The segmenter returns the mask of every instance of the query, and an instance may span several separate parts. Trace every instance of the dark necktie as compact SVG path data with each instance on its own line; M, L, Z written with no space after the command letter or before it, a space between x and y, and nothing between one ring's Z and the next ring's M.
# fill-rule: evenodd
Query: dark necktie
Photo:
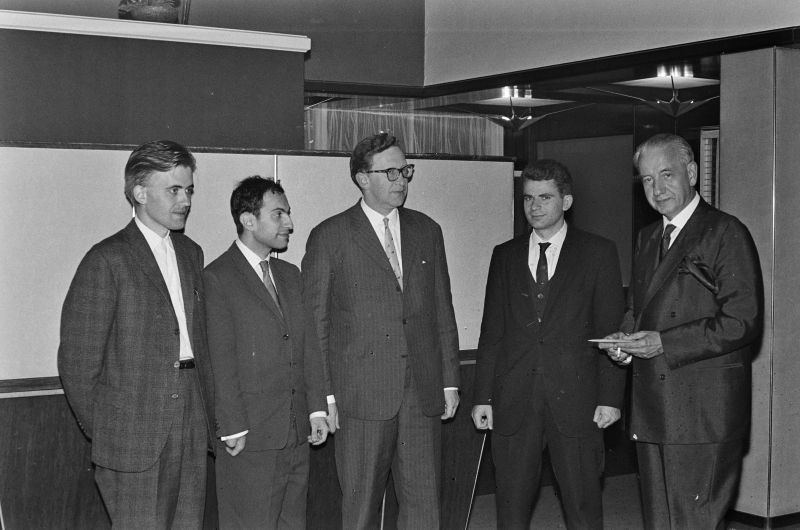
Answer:
M545 286L548 282L548 264L546 255L546 251L550 244L551 243L539 243L540 248L540 252L536 272L536 279L537 283L541 286Z
M664 229L661 241L660 249L659 262L663 260L670 247L671 234L676 228L673 224L668 224Z
M263 272L262 280L267 290L281 313L282 313L275 286L273 283L270 269L269 260L263 260L259 263Z

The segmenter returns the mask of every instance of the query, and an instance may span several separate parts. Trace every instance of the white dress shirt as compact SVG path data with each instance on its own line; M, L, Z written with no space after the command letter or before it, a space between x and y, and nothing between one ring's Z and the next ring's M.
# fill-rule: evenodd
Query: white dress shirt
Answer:
M135 218L135 223L145 238L156 259L160 271L168 289L171 301L179 326L180 359L182 360L194 358L189 337L177 260L171 239L169 230L164 234L159 234L148 227L137 218Z

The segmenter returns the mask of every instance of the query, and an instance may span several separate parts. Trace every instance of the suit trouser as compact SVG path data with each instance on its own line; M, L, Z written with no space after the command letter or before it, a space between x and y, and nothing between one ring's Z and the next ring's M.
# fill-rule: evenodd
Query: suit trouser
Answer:
M604 464L604 452L602 432L598 427L591 435L580 437L566 437L559 430L545 396L543 376L536 373L532 382L534 389L533 399L518 431L508 436L492 432L492 453L495 470L497 522L498 529L528 529L539 490L542 470L542 452L548 447L555 477L558 484L568 529L581 529L585 528L602 529L603 525L601 480ZM594 418L588 417L586 422L592 422Z
M165 446L153 466L143 472L122 472L99 466L95 468L95 479L111 519L113 528L148 529L197 529L203 526L206 485L207 441L207 425L196 370L180 370L178 397L183 403L183 413L173 421Z
M723 529L725 515L733 503L737 491L741 470L741 463L745 442L740 439L718 444L656 444L637 442L639 477L645 526L649 529Z
M403 401L396 416L388 420L364 420L348 417L345 410L340 415L341 429L336 432L335 449L337 470L342 491L342 527L349 530L378 528L380 524L380 511L390 469L392 473L399 504L398 529L439 529L440 514L441 420L439 416L429 417L422 413L410 373L407 372Z
M233 458L223 449L218 450L216 463L219 522L221 530L236 528L247 529L261 528L278 529L305 529L309 466L310 460L309 446L305 440L299 438L295 419L291 419L292 424L290 428L286 446L281 449L250 451L246 449Z

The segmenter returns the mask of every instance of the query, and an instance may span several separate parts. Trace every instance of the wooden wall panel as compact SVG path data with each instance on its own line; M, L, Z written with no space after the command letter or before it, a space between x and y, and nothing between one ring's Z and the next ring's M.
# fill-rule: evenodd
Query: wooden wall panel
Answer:
M37 397L0 399L0 431L3 435L0 445L0 501L5 524L7 529L48 528L88 528L100 530L111 527L93 478L89 444L79 429L63 394Z

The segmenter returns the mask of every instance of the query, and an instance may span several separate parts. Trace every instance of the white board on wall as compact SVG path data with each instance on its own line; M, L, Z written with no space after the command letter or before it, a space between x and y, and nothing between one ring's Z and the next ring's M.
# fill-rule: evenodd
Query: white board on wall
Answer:
M0 263L0 345L0 380L55 376L61 306L78 263L92 245L122 228L130 220L131 210L123 195L123 169L130 151L105 150L43 149L4 147L0 149L0 181L3 185L0 213L0 244L4 251ZM486 278L492 247L512 236L512 162L409 159L418 166L406 206L425 212L443 226L461 349L474 349L477 345ZM290 201L295 228L288 251L280 257L299 266L310 230L320 221L353 205L361 196L349 177L348 158L339 156L279 156L278 175ZM196 194L185 232L204 248L207 264L229 247L236 235L229 209L230 194L236 183L248 175L273 176L275 155L250 154L197 153Z

